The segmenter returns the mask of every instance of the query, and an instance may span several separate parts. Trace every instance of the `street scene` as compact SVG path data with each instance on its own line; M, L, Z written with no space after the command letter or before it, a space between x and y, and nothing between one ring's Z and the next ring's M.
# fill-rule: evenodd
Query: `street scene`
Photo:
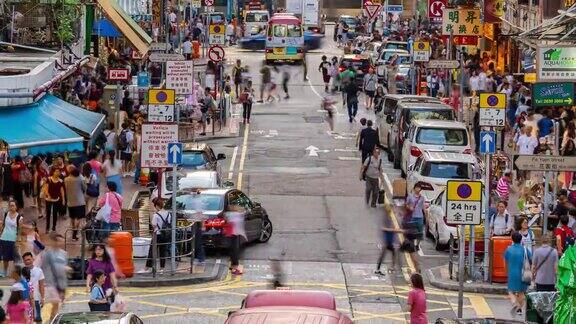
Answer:
M346 0L150 1L99 0L87 3L73 0L49 2L4 2L0 16L4 28L0 39L0 250L0 323L518 323L573 323L576 313L572 298L576 287L576 205L575 46L573 1Z

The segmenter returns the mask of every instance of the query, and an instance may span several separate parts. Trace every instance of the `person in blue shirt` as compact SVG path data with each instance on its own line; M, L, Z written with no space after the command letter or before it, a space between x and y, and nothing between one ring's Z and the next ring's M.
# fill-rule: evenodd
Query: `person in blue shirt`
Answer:
M106 279L106 276L102 270L96 270L93 277L94 282L92 286L90 291L90 295L89 306L91 311L110 311L110 303L103 288L104 283Z
M554 125L554 123L550 117L550 115L551 115L549 110L545 110L543 113L543 118L539 121L538 122L538 127L540 132L539 137L544 137L548 135L553 133Z

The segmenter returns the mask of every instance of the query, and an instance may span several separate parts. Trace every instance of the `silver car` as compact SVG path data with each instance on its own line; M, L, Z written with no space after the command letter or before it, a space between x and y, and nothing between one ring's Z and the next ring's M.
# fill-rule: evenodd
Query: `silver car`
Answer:
M130 312L119 313L113 312L96 312L88 311L86 312L78 312L59 314L52 320L51 324L63 324L82 323L105 324L141 324L145 323L135 314Z

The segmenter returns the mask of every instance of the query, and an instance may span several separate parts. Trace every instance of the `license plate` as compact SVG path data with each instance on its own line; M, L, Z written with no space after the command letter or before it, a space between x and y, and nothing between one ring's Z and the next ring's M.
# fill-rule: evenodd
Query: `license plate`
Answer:
M293 55L297 54L297 48L295 47L291 47L287 48L287 54L289 55Z
M284 48L274 48L274 54L284 54Z

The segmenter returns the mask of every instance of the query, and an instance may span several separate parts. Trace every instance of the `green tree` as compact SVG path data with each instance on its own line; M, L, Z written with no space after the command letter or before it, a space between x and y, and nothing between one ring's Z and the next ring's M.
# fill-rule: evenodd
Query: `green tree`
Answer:
M77 0L56 0L53 8L55 20L55 34L59 41L61 46L69 45L76 39L75 26L80 21L80 7Z

